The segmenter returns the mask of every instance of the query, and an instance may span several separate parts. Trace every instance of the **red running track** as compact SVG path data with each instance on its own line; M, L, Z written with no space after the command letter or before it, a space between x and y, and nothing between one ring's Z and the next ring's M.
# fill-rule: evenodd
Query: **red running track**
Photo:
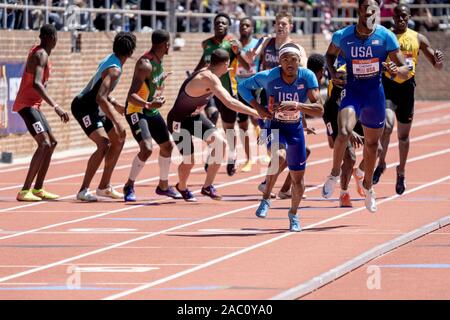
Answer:
M320 187L330 169L332 153L327 144L321 120L310 122L321 133L306 138L313 151L306 170L307 199L302 201L300 210L303 233L287 232L289 200L274 200L267 219L257 219L254 214L260 197L257 186L265 172L265 165L256 165L252 172L228 177L222 167L216 183L225 198L220 202L199 196L199 203L188 203L154 196L158 171L155 154L140 176L141 182L137 189L139 202L127 205L121 201L108 201L90 204L75 202L74 197L81 182L87 159L82 155L53 161L48 175L46 188L61 195L60 202L16 203L15 196L26 174L26 165L0 166L0 299L268 299L282 296L290 289L309 282L313 278L347 262L374 248L449 215L450 175L450 102L418 102L411 138L411 147L407 169L407 192L401 197L394 196L395 166L398 160L397 137L393 134L387 160L389 166L375 189L379 200L379 211L374 215L365 210L363 200L358 197L351 182L354 208L339 208L337 199L325 200L320 197ZM408 290L400 281L390 283L396 289L379 291L377 296L354 289L353 278L362 268L338 280L340 296L327 285L303 298L423 298L421 292ZM449 299L449 292L440 289L440 280L448 280L448 274L437 268L429 268L413 277L405 273L405 280L427 284L427 298ZM448 257L436 246L420 248L427 253L421 259L416 247L398 248L389 253L417 259L408 263L444 265L449 264ZM121 185L126 180L136 148L125 149L112 178L114 185ZM199 163L191 177L191 188L198 193L204 178L203 168ZM171 168L171 183L176 182L176 165ZM442 237L434 245L445 245L449 238ZM278 179L277 191L283 179ZM98 182L98 174L92 186Z

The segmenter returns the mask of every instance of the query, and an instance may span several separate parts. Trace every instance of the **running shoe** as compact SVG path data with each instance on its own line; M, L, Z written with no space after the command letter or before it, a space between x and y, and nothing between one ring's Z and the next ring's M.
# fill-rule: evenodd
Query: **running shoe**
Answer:
M291 199L292 197L291 189L287 190L289 191L284 192L280 190L278 193L278 197L281 199Z
M333 194L335 187L336 184L339 180L339 176L337 176L329 175L322 188L322 197L327 199L331 197Z
M251 172L253 164L254 164L253 160L248 160L241 169L242 172Z
M201 191L201 195L202 194L211 198L214 200L221 200L222 198L217 192L214 186L215 185L211 185L207 187L202 187Z
M48 192L41 188L42 189L32 189L32 194L42 199L43 200L55 200L59 198L59 195L58 195Z
M89 189L86 188L86 189L81 190L77 195L76 199L82 201L87 202L96 202L98 201L97 197L89 193Z
M156 194L165 196L170 197L174 199L183 199L182 195L171 186L169 186L167 190L162 190L158 185L155 191L156 193Z
M176 189L181 195L184 200L188 202L196 202L198 201L194 196L192 192L188 189L184 190L180 190L177 183L175 187Z
M292 232L298 232L302 231L298 217L298 215L297 214L293 214L289 211L288 215L290 224L289 229Z
M132 186L124 186L123 190L124 196L124 201L127 202L134 202L136 201L136 197L134 187Z
M339 201L340 207L353 207L351 201L350 196L348 192L342 192L340 195Z
M266 192L265 191L266 186L266 182L265 180L258 185L258 190L262 193ZM276 196L275 193L271 192L270 197L271 198L273 199L277 197Z
M227 168L226 168L228 176L233 176L236 172L236 161L234 158L233 160L229 160L227 166Z
M124 195L121 193L113 189L112 186L108 186L107 188L103 189L101 189L97 188L96 193L97 196L106 197L114 199L120 199L124 198Z
M375 170L374 171L373 176L373 180L372 180L374 185L376 185L378 183L381 176L384 172L385 168L377 166Z
M43 200L39 197L34 195L31 190L21 190L17 195L16 199L19 201L34 202L41 201Z
M376 196L374 191L372 187L370 190L364 189L366 195L365 200L365 205L368 211L375 213L377 210L376 200Z
M405 178L405 176L398 173L398 168L397 166L397 170L396 187L396 192L398 195L402 195L406 189Z
M359 176L357 173L357 168L354 168L353 171L353 176L355 180L356 184L357 193L362 197L365 197L365 195L362 183L363 181L363 176Z
M256 211L256 216L260 218L264 218L267 217L267 214L270 207L271 203L269 199L262 199L259 206Z

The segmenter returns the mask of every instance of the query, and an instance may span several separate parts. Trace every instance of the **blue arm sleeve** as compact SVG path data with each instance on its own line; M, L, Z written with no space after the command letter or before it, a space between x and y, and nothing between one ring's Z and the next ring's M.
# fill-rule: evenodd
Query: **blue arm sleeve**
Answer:
M386 30L386 49L388 53L399 49L399 44L397 39L394 33L388 30Z
M308 90L310 89L314 89L319 87L317 79L315 75L312 71L308 70L306 78Z
M266 88L268 83L269 73L270 70L266 70L261 72L260 72L249 78L243 81L238 84L238 92L243 99L248 103L255 99L251 92L252 90L256 90L262 88Z
M343 29L342 29L333 33L332 39L332 43L338 48L339 48L342 46L340 45L343 33Z

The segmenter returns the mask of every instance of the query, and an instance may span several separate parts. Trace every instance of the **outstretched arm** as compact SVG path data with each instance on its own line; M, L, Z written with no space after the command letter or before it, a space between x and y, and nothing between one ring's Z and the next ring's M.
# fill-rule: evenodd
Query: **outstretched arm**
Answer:
M218 77L212 74L211 80L211 88L214 95L227 107L237 112L243 113L259 118L259 115L257 111L245 105L238 100L232 97L228 91L223 87Z

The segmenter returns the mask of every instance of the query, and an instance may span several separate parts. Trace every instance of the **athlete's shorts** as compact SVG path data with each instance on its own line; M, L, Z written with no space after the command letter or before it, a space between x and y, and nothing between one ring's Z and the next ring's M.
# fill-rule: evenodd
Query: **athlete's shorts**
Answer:
M138 113L127 114L126 119L129 125L132 132L134 139L139 143L143 140L150 140L153 138L158 145L162 144L170 140L170 135L166 124L163 118L159 113L155 115L151 116L142 113Z
M341 95L342 99L340 104L339 111L346 108L351 108L355 110L357 117L363 126L375 129L382 128L385 123L386 112L385 108L386 104L383 86L381 85L375 89L361 87L356 85L350 86L347 85L342 91Z
M33 137L40 133L47 132L51 132L50 127L43 113L39 109L30 107L26 107L17 112L23 119L25 123L28 130Z
M248 120L248 115L239 113L231 109L224 105L221 100L215 97L214 96L214 100L217 107L220 113L222 121L226 123L235 123L237 119L239 123L244 122Z
M332 137L333 141L337 138L338 132L338 116L339 108L340 96L342 89L338 88L339 87L334 86L331 92L330 96L326 101L324 105L324 113L322 117L326 126L327 134L328 136ZM357 122L353 130L360 135L364 136L363 128L359 120Z
M412 123L414 112L414 103L415 101L414 96L416 83L414 77L402 83L398 83L388 78L383 75L382 81L386 98L386 107L393 110L396 115L397 121L406 124Z
M306 164L306 148L303 128L301 121L298 123L285 123L274 120L272 120L270 126L270 142L275 149L279 149L281 144L285 144L286 148L286 152L287 162L289 170L296 171L305 170Z
M184 156L194 153L194 147L192 139L193 136L205 141L217 130L213 123L203 114L195 115L197 116L187 117L180 121L174 121L174 118L172 112L169 112L167 119L167 125L169 130L172 135L174 140L181 154ZM183 140L188 139L188 142Z
M112 122L100 109L99 105L86 105L82 103L84 102L77 97L72 101L71 110L73 115L78 122L85 133L88 136L97 129L102 128L108 133L114 127Z

